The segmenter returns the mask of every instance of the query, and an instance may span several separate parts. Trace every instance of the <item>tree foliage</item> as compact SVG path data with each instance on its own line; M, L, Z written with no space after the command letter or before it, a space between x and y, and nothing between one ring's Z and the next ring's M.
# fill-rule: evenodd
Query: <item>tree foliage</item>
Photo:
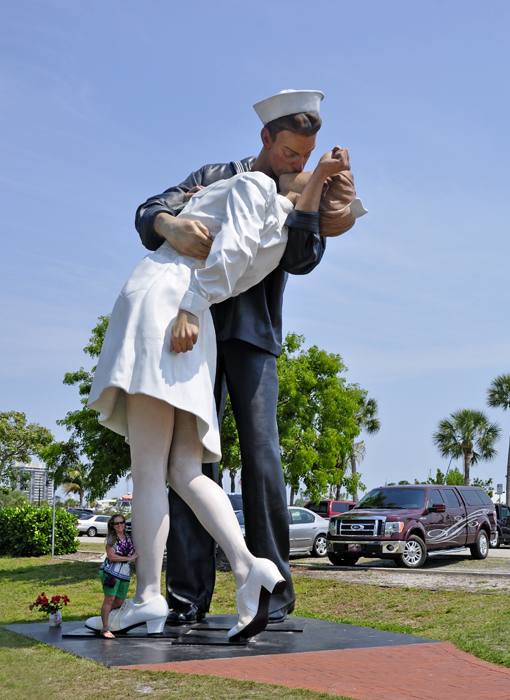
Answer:
M29 501L27 495L18 490L5 490L4 492L0 492L0 510L4 508L13 508L29 504Z
M354 439L360 433L359 412L366 394L358 385L348 385L342 375L346 369L339 355L328 353L314 346L305 351L302 347L304 338L295 334L287 334L278 363L279 391L277 418L283 467L287 483L296 493L303 481L310 499L320 499L332 484L353 494L360 485L360 475L347 473ZM123 437L99 425L97 413L86 408L95 367L89 372L82 367L77 372L65 374L64 383L71 386L78 385L82 407L69 413L57 424L65 426L70 433L70 440L53 444L45 450L44 458L55 476L57 483L68 483L68 493L76 493L81 496L86 491L91 498L101 498L130 468L129 450ZM239 440L231 405L227 399L222 425L222 458L219 469L230 471L231 486L235 486L234 478L241 465ZM100 317L84 350L92 359L99 356L108 324L108 317Z
M457 466L453 468L448 470L445 475L438 467L435 477L429 477L425 483L427 484L448 485L464 485L464 476ZM417 484L422 482L415 481L416 485Z
M44 450L53 440L53 435L49 430L36 423L27 424L25 412L10 411L8 412L0 412L0 487L5 491L17 489L18 485L24 487L30 477L29 473L22 474L22 468L15 463L29 464L33 455L42 457Z
M352 439L359 434L360 430L355 418L359 388L347 385L344 378L339 376L347 370L339 354L332 354L313 346L306 351L302 349L304 338L291 333L286 336L278 362L279 390L277 416L283 467L286 481L293 491L297 492L302 481L310 500L318 500L332 484L352 487L346 475L347 460L352 450Z
M355 416L360 432L365 431L369 434L376 434L380 429L380 422L377 416L378 412L378 405L376 399L368 397L368 393L355 384L355 387L358 391L357 407ZM364 441L356 442L353 436L351 453L349 457L351 468L351 490L347 490L357 502L358 500L358 485L364 489L357 474L357 466L363 459L365 455L365 450Z
M124 438L101 425L98 421L99 415L96 411L89 410L86 406L92 382L95 367L89 372L82 367L78 371L65 374L64 384L78 387L81 398L81 408L68 413L64 419L57 421L59 425L65 426L70 433L70 440L51 444L44 452L44 458L48 466L55 476L56 483L62 483L67 479L69 484L75 483L77 487L87 491L91 498L101 498L110 488L114 487L120 477L124 476L130 469L129 449ZM100 316L87 345L83 351L93 359L99 356L108 324L109 316ZM76 482L79 474L81 486Z
M83 503L83 499L85 495L85 491L88 485L88 476L86 468L83 463L77 463L74 468L68 471L63 477L61 483L64 491L67 496L70 494L78 494L80 507Z
M464 485L470 485L470 466L476 464L481 460L492 460L498 454L494 446L500 437L501 429L496 423L491 423L483 412L475 410L464 409L453 412L449 417L440 421L437 432L433 433L433 441L443 457L464 458Z
M241 469L242 463L240 449L239 438L231 404L229 396L227 399L223 415L221 427L221 445L222 457L220 463L220 473L227 471L230 476L230 489L231 493L235 493L235 477L237 473Z

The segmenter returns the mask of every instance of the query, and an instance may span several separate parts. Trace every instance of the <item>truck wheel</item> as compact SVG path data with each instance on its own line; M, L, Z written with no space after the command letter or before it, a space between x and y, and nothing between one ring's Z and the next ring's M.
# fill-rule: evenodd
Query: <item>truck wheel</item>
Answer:
M470 548L471 556L475 559L481 560L486 558L488 554L489 546L489 538L485 530L480 529L477 536L475 543L468 548Z
M353 555L346 555L335 553L329 552L327 556L332 564L336 566L354 566L357 562L360 557Z
M427 555L425 544L422 539L415 535L411 535L406 542L404 552L395 559L397 566L404 568L416 569L421 567L425 562Z
M325 534L319 534L316 538L313 545L312 552L313 557L325 557L327 554L327 542Z
M500 547L500 535L498 530L497 530L494 537L490 541L490 545L489 545L491 549L493 548L495 549Z

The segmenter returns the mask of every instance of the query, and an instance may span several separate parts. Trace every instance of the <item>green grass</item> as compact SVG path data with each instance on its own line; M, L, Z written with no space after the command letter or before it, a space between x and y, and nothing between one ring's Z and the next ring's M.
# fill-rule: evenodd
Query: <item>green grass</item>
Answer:
M69 700L71 693L73 700L104 700L110 696L130 700L148 695L152 698L178 698L182 700L322 700L333 697L328 694L215 677L178 674L169 672L122 671L105 667L11 632L0 627L0 696L15 700L34 698L38 700ZM66 561L43 557L26 559L0 558L0 624L46 621L45 616L27 607L42 592L53 595L66 593L72 602L63 612L65 621L78 620L98 614L103 597L98 576L99 564ZM234 612L234 598L235 588L231 574L219 574L213 612ZM130 590L134 592L137 578L133 576Z
M301 575L294 577L297 596L296 615L335 621L453 642L459 648L487 661L510 667L510 608L507 594L488 591L459 592L380 587L367 584L351 584L334 581L312 579ZM127 699L147 693L153 696L201 699L223 698L243 700L265 700L269 698L315 700L332 696L311 692L216 678L109 669L0 629L0 685L9 689L9 699L18 700L33 696L41 700L67 700L71 689L75 700L93 700L113 692ZM67 593L72 603L64 612L64 620L77 620L98 614L102 599L98 575L98 564L62 561L43 557L38 559L0 558L0 622L4 624L46 620L42 614L29 611L28 606L42 591L48 594ZM233 613L235 586L231 574L219 573L211 613ZM136 587L132 579L131 592Z
M105 546L99 543L87 542L79 542L78 547L78 551L93 552L97 552L101 554L105 554Z

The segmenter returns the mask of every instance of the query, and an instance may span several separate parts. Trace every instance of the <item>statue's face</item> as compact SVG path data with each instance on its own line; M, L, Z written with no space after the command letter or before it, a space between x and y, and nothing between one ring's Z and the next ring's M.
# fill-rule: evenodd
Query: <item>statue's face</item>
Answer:
M302 136L287 130L279 132L273 142L267 129L263 129L262 136L264 147L266 149L271 169L276 177L288 173L299 173L303 171L308 160L315 146L316 136Z

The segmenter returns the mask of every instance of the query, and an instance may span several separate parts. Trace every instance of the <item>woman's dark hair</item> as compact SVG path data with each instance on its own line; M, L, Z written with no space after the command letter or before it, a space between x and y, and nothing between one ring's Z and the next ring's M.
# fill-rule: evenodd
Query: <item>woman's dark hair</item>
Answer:
M107 525L107 541L111 536L112 540L112 545L116 543L117 539L118 539L116 531L113 523L116 518L122 518L125 522L125 519L123 515L119 513L116 513L109 518Z
M302 136L312 136L316 134L321 127L322 121L318 113L311 112L303 112L284 116L267 123L265 126L268 130L272 140L274 141L278 133L284 130L287 130Z

